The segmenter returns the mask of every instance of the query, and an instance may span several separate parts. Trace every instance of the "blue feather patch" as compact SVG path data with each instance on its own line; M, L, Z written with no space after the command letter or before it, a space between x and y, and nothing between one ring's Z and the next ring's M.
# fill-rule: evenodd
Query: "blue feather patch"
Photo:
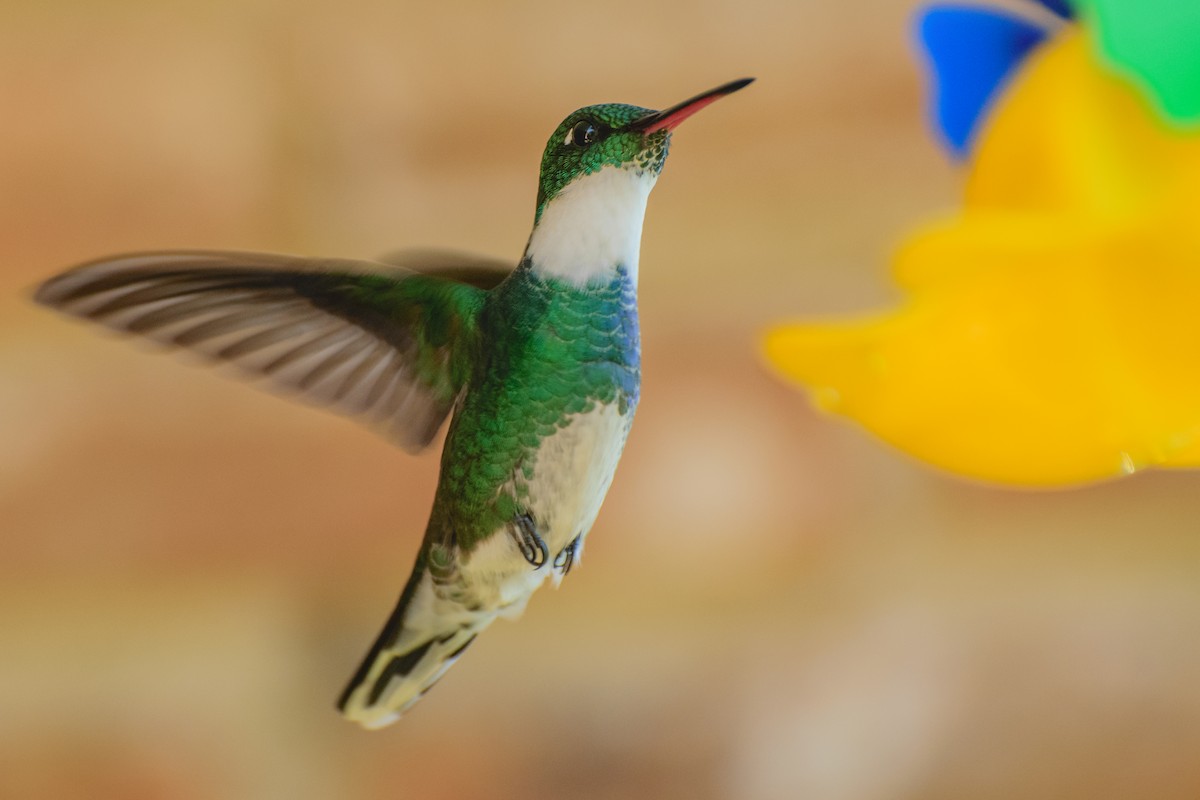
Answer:
M1004 12L969 6L934 5L925 10L918 20L917 34L929 61L934 100L931 110L934 124L954 157L965 158L970 152L979 122L990 101L1014 69L1049 34L1044 28Z
M1042 5L1061 18L1070 20L1074 18L1074 12L1068 0L1034 0Z

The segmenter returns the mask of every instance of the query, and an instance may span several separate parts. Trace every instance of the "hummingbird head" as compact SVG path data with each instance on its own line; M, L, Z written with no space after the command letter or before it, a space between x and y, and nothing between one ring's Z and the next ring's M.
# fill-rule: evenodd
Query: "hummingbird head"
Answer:
M637 255L646 200L666 160L672 131L685 119L721 97L743 88L754 79L741 79L709 91L660 112L627 104L603 104L584 107L567 116L552 133L542 157L534 230L526 253L535 269L586 284L599 273L619 266L636 273Z
M539 219L547 203L578 178L595 173L607 166L630 170L638 177L649 177L652 183L661 170L666 158L672 131L686 118L723 96L743 88L751 82L752 78L732 82L692 98L663 111L656 111L632 105L612 103L584 107L570 114L555 130L548 142L542 158L537 209Z

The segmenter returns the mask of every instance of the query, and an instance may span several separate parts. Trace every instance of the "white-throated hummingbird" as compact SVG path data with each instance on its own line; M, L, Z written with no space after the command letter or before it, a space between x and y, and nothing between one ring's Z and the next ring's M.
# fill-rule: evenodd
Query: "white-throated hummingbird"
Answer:
M548 576L557 584L579 558L622 453L639 398L640 348L636 298L640 242L646 199L663 167L673 128L702 107L750 83L734 81L660 112L623 104L593 105L572 113L555 129L543 154L534 225L524 255L513 271L485 269L473 260L441 256L441 269L419 272L379 263L231 252L171 251L118 256L90 262L49 280L35 294L39 303L235 365L285 391L374 425L411 452L425 448L451 415L432 512L414 569L389 620L338 702L345 716L371 729L386 726L417 701L496 616L515 617Z

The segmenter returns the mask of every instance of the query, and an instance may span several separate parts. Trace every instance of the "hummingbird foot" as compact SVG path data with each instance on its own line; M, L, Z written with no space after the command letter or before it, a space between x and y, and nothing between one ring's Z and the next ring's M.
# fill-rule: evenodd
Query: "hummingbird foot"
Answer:
M576 537L556 556L553 567L560 571L561 576L567 575L570 571L575 563L580 546L582 535Z
M546 562L549 556L548 548L543 538L538 534L534 520L529 514L519 514L509 528L509 532L520 549L524 557L536 570L542 567Z

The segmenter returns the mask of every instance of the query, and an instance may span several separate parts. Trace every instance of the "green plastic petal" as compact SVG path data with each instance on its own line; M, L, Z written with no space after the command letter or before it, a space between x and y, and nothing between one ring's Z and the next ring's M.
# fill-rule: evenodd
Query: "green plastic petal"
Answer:
M1107 60L1138 83L1154 100L1158 108L1174 123L1185 125L1200 125L1200 29L1200 3L1195 0L1073 0Z

